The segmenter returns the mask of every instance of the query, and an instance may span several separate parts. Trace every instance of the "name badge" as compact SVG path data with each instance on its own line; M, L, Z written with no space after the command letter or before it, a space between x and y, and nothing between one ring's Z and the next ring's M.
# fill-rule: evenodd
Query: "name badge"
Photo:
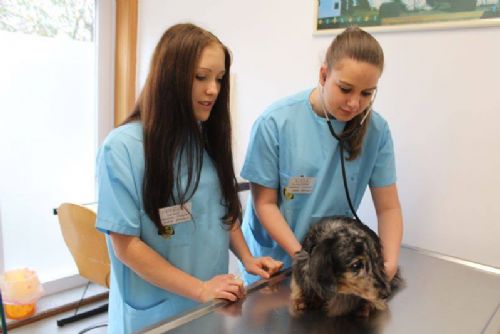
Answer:
M161 223L164 227L171 226L180 223L186 222L192 220L191 211L191 203L189 202L182 205L176 205L159 209L159 212Z
M315 178L313 177L297 176L299 177L291 177L288 182L287 191L290 193L298 194L303 193L301 194L308 193L312 193L314 186L315 182Z

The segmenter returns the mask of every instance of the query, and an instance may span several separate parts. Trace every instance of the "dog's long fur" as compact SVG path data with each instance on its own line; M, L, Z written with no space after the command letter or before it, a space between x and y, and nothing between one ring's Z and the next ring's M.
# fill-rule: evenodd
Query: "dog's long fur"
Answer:
M322 310L329 316L341 316L355 314L367 316L372 310L385 310L387 300L391 294L403 284L399 271L390 283L384 272L384 263L381 246L378 236L367 226L351 218L345 217L325 218L311 227L304 240L302 250L297 253L292 266L291 297L290 311L292 315L298 315L307 310Z

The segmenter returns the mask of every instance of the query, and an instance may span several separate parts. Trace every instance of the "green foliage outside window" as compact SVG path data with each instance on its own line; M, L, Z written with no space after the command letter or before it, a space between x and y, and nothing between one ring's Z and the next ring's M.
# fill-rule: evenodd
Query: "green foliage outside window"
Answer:
M74 40L81 41L93 41L94 37L95 0L0 0L0 30L12 32L18 32L37 35L47 37L65 36Z

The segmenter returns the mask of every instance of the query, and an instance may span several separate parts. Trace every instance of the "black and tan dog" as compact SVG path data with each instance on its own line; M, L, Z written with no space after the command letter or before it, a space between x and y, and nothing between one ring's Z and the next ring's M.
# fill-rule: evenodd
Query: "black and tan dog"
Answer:
M372 311L385 309L390 295L403 284L399 271L390 283L384 272L384 263L381 246L378 236L367 226L353 219L345 217L325 218L310 228L303 242L303 249L297 253L292 266L291 295L290 313L296 316L308 310L321 310L329 316L338 316L351 315L368 316Z

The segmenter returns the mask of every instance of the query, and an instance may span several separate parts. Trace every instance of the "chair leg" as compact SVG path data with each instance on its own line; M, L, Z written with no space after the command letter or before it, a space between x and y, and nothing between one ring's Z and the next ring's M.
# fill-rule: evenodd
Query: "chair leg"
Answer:
M101 323L99 324L93 325L84 329L77 333L79 334L83 334L88 332L94 329L101 328L101 327L105 327L107 326L107 322L103 323Z
M94 315L100 314L108 311L108 304L104 304L104 305L98 307L84 312L80 313L58 320L57 321L57 327L61 327L67 324L83 319L85 319Z

